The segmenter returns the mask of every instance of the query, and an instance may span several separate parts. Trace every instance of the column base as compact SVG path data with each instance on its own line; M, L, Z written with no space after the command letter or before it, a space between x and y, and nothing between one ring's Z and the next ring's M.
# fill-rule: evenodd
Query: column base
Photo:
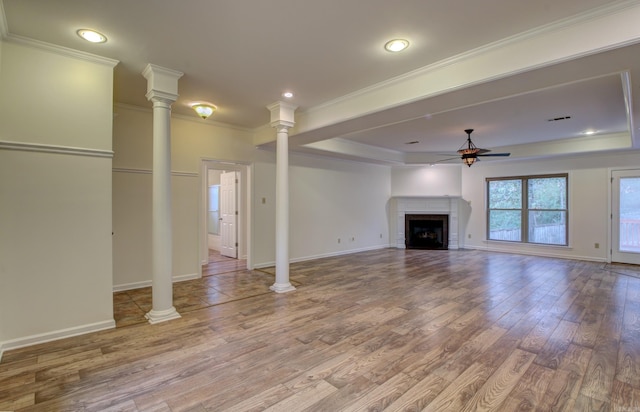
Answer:
M297 289L294 286L289 283L274 283L271 287L270 285L270 290L271 290L277 293L284 293L292 291Z
M169 309L163 310L156 310L152 309L152 310L145 314L145 318L149 321L150 324L154 324L174 319L180 318L180 315L173 306Z

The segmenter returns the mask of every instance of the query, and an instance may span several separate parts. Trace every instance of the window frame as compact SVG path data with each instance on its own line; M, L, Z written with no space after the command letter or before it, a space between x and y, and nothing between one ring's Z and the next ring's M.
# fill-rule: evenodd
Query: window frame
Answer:
M486 206L486 239L489 241L506 242L522 244L528 244L548 246L565 247L569 246L569 173L555 173L553 174L542 174L518 176L498 177L489 177L485 178ZM565 212L565 244L533 242L529 240L529 215L531 211L554 212ZM536 179L544 179L547 178L565 178L565 195L566 203L564 209L529 209L529 180ZM521 197L522 201L519 209L490 208L490 182L495 181L506 181L508 180L520 180L521 186ZM520 240L514 240L492 239L490 230L491 224L490 216L492 211L510 211L520 211L521 226Z

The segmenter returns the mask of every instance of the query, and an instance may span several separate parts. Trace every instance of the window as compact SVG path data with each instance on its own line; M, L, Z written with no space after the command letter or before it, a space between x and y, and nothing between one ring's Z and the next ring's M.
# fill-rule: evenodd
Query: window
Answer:
M553 245L567 245L568 222L567 193L568 174L497 178L487 178L487 214L488 240L496 240Z

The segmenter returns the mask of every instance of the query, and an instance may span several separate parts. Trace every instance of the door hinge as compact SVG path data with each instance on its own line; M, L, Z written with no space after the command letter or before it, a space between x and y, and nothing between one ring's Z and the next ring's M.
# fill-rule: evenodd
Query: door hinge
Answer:
M236 241L235 246L236 247L238 247L238 243Z
M236 184L240 182L239 181L238 179L235 179L235 182Z
M238 215L238 211L235 211L235 215L237 216Z

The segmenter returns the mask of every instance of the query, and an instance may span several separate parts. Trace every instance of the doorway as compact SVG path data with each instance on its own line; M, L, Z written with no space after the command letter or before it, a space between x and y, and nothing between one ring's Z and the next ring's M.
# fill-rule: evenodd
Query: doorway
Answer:
M624 263L640 265L640 169L633 170L613 170L611 175L612 189L612 239L611 258L612 262Z
M234 259L241 260L238 264L246 262L245 268L250 266L249 246L250 242L249 235L249 196L250 178L248 165L203 159L201 170L202 181L201 198L201 243L200 255L201 265L209 265L212 254Z

